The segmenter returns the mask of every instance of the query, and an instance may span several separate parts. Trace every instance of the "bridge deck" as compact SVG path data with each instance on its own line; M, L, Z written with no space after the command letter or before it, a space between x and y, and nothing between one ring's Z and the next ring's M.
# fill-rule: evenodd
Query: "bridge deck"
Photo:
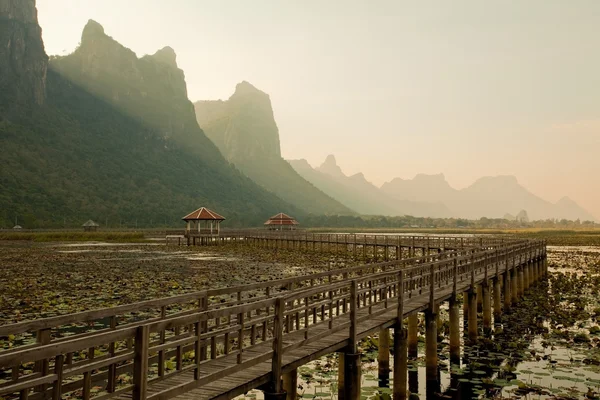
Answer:
M222 370L237 366L237 354L232 354L218 360L207 362L200 370L201 378L215 377L216 379L201 387L186 392L174 398L181 400L216 399L231 399L269 382L271 375L272 364L270 359L259 364L228 375L220 379L216 378ZM344 330L327 335L314 342L293 350L283 356L282 372L286 373L320 357L341 350L349 345L348 332ZM388 328L394 325L397 314L397 298L391 298L386 309L383 302L375 305L370 309L367 307L358 309L356 318L369 317L358 324L357 338L361 339L378 332L381 328ZM154 395L179 385L183 385L194 379L194 372L181 373L151 384L148 389L148 395ZM404 316L427 309L430 301L430 292L426 289L418 295L404 301ZM271 352L273 345L269 342L263 342L245 351L243 356L251 359ZM284 336L283 348L304 341L304 333L296 331ZM439 303L449 298L453 293L453 286L448 286L434 292L434 300ZM311 329L311 335L317 336L328 333L329 327L325 321ZM457 285L457 292L466 291L471 285L471 281L465 281ZM483 272L475 277L477 285L481 283L487 275ZM336 324L349 323L349 315L345 314ZM123 400L132 399L131 392L118 397ZM499 271L504 272L506 265Z

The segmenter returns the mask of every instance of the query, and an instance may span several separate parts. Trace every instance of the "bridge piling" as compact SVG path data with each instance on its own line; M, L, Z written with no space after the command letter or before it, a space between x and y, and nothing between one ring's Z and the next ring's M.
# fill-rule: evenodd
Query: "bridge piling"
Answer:
M380 330L378 340L378 377L379 387L388 387L389 383L390 367L389 361L390 349L389 342L390 340L389 329L385 328Z
M502 275L503 279L504 302L504 312L506 313L510 312L511 306L511 286L510 275L509 271L505 271Z
M414 313L408 316L408 357L413 358L418 358L418 313Z
M511 290L511 294L512 304L515 305L517 304L519 296L518 285L518 277L517 268L513 267L510 271Z
M469 290L467 298L468 298L468 337L471 342L476 342L478 335L477 310L477 298L475 288Z
M286 394L286 400L296 400L297 396L298 379L297 378L297 369L293 369L293 370L287 373L283 374L283 389Z
M458 365L460 364L460 327L458 301L457 303L456 295L454 295L450 298L449 307L450 331L450 363Z
M491 307L490 286L488 281L484 281L480 287L482 290L482 294L483 300L482 298L483 308L483 325L484 333L488 336L491 332L491 315L492 317Z
M493 280L493 309L494 318L495 322L499 322L501 318L502 313L501 290L501 280L499 276L496 276Z
M437 317L434 306L429 308L425 313L426 327L426 379L428 382L433 381L437 381L438 369L437 332Z
M517 270L518 278L517 282L518 286L518 296L519 300L523 296L524 292L524 280L523 265L519 265L518 269Z

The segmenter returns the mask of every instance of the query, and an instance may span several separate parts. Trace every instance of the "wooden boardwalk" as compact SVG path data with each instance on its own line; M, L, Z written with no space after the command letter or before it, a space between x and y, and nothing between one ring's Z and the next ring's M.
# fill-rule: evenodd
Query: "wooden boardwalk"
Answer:
M287 279L198 292L117 307L0 326L0 337L35 332L37 343L0 351L0 371L10 377L9 382L0 385L0 397L28 399L60 398L68 392L82 398L155 399L229 399L257 387L268 393L283 393L280 377L292 373L301 365L332 352L354 350L358 340L386 328L402 326L404 318L419 311L433 311L436 305L492 280L505 282L505 296L513 298L544 273L545 243L541 241L474 239L470 242L442 248L427 255L364 265ZM75 324L83 332L64 337L64 328ZM83 329L91 321L101 321L101 325ZM33 373L26 367L34 363ZM254 245L246 236L245 244Z

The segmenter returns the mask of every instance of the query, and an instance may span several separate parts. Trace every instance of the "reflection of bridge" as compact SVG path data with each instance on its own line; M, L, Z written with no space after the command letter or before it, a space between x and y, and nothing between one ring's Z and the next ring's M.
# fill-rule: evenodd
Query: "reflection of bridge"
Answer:
M365 336L380 332L380 375L389 375L389 327L394 329L394 398L405 398L407 391L407 357L417 354L417 312L425 312L427 379L435 385L437 377L437 315L440 302L450 301L450 359L456 361L460 353L458 294L466 293L465 313L468 317L468 334L471 339L477 338L477 297L482 298L484 330L491 329L492 301L494 313L498 315L515 303L527 288L546 273L545 243L536 241L465 238L389 238L374 255L392 260L286 279L197 292L174 297L0 326L0 336L15 335L17 340L26 332L35 332L37 342L0 351L0 372L7 374L9 381L0 385L0 396L7 398L56 399L68 393L84 398L108 399L231 398L254 388L262 389L269 399L295 398L297 367L328 353L340 351L340 393L344 399L360 399L360 357L356 343ZM352 254L371 245L377 251L380 238L345 235L344 240L318 240L261 233L260 237L245 236L240 244L290 247L310 252L316 244ZM64 336L65 329L75 328L79 334ZM416 248L424 250L422 256L414 257ZM28 372L28 366L34 364L34 373ZM407 252L412 257L402 258Z

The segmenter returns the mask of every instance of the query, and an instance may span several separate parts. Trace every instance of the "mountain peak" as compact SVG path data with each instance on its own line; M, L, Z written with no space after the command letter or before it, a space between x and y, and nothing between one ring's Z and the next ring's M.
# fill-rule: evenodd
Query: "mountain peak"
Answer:
M331 154L326 157L326 158L322 165L316 169L320 171L334 177L345 177L345 175L337 164L335 156Z
M268 96L266 93L260 90L253 85L247 81L244 80L236 85L235 91L233 95L231 97L250 95L255 95Z
M86 39L100 36L105 36L105 32L103 26L99 23L91 19L90 19L85 26L82 33L82 44Z
M177 68L177 56L173 48L167 46L157 51L152 57L156 60L173 67Z

